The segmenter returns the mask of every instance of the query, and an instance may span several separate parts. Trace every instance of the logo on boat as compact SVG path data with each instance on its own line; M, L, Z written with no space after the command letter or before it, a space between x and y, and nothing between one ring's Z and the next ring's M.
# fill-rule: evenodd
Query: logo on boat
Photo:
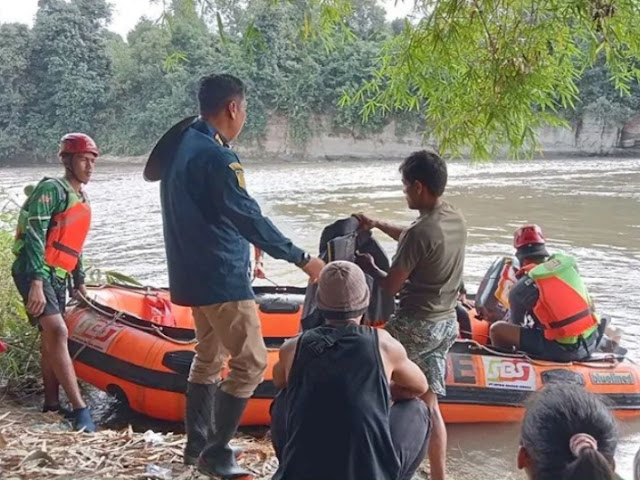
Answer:
M483 357L485 376L487 386L493 388L532 391L536 390L536 377L534 369L532 365L525 361L517 359L504 359Z
M70 338L77 341L90 346L102 352L106 352L117 336L117 335L124 327L118 324L98 320L90 316L81 320L76 326L70 334Z
M573 384L584 386L585 384L585 379L582 374L566 369L557 368L559 369L552 369L542 372L541 377L543 385L554 383Z
M590 375L592 383L598 385L631 385L635 384L635 382L632 374L628 372L624 373L619 373L611 372L601 373L592 372Z

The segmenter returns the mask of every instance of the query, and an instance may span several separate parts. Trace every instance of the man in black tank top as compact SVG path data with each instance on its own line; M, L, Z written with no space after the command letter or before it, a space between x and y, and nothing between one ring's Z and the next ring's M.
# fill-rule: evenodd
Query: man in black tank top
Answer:
M364 274L358 266L350 262L336 261L327 265L320 274L317 292L317 306L327 322L285 342L281 349L278 363L274 366L273 382L281 391L272 405L272 440L280 464L273 480L410 480L425 455L430 425L428 409L419 398L429 389L426 379L418 366L409 360L403 346L385 331L360 325L360 321L369 304L369 293Z

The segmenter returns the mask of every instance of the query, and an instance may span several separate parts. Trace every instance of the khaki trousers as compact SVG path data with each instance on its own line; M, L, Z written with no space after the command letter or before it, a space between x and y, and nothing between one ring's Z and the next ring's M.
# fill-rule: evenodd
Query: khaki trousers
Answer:
M196 353L190 368L189 382L204 384L218 383L225 361L230 356L229 364L230 372L220 384L220 388L228 394L241 398L249 398L262 381L267 365L267 351L262 334L260 321L254 300L244 300L242 301L228 302L192 308L197 342L195 349Z

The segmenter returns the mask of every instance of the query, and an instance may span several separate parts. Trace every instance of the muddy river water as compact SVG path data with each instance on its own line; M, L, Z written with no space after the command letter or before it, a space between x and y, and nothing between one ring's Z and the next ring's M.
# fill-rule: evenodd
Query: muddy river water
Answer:
M600 312L609 314L624 332L623 342L635 360L640 360L640 302L636 293L640 280L640 160L591 158L587 159L483 164L450 163L447 198L463 210L468 224L469 236L465 268L465 279L470 291L474 290L495 256L511 252L512 233L521 223L530 222L541 224L552 249L569 252L578 258L581 271ZM320 232L327 224L360 210L384 220L408 224L416 215L405 208L396 161L246 163L246 177L249 192L259 200L266 215L300 246L316 253ZM93 205L94 219L86 250L86 257L99 268L116 270L133 276L145 284L167 286L158 185L144 182L141 175L142 165L99 164L88 189ZM519 425L449 426L449 469L456 480L522 478L515 465ZM42 168L0 168L0 185L20 200L21 187L45 174L54 175L59 171L55 165ZM633 455L640 446L640 422L621 424L621 440L617 460L619 473L630 479ZM267 277L279 284L303 285L306 279L297 269L283 262L266 259ZM395 245L382 235L376 235L391 256Z

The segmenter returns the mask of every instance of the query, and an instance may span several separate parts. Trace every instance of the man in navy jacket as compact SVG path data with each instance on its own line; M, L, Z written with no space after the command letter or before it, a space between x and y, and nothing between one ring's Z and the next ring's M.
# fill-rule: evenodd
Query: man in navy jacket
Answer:
M234 451L228 443L235 433L248 399L262 380L267 364L267 355L250 280L250 243L276 258L288 261L303 269L314 283L325 263L292 244L261 212L259 205L248 193L242 164L228 144L238 136L246 119L245 87L240 80L230 75L209 75L201 79L198 96L200 115L181 132L172 155L162 174L161 193L164 234L172 302L192 307L197 338L196 353L191 367L187 392L186 418L187 440L184 457L185 464L196 464L202 473L227 479L248 475L236 462ZM221 381L221 371L228 355L230 374Z

